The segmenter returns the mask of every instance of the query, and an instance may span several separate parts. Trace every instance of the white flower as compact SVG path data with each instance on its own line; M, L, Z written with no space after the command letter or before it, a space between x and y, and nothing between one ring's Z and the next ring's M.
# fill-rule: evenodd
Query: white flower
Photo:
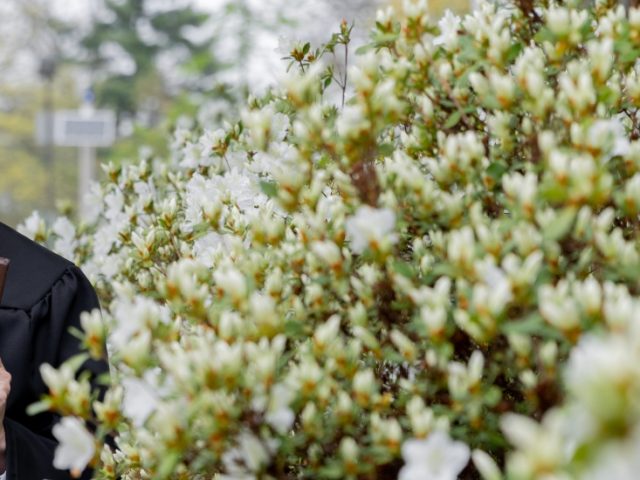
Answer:
M448 49L455 47L458 37L458 31L462 20L457 15L453 14L451 10L447 10L438 23L441 34L434 39L434 44L439 45L443 45Z
M84 218L82 219L88 224L92 224L98 220L103 208L103 201L104 193L101 188L101 185L97 182L92 182L89 189L84 198L85 204Z
M597 120L589 129L587 140L589 146L602 148L606 151L608 150L611 156L623 156L629 153L630 147L629 139L624 126L618 119L613 118L606 120Z
M278 46L274 51L284 57L290 56L291 52L295 50L301 51L303 46L303 42L299 40L292 39L283 34L278 37Z
M472 452L472 461L484 480L502 480L502 476L498 467L492 457L485 452L477 449Z
M225 130L221 128L213 130L207 131L200 137L199 142L200 148L201 146L203 156L212 155L215 148L223 144L225 140L226 134Z
M396 223L395 213L389 209L376 209L365 205L359 207L355 215L347 219L346 226L347 237L350 239L352 252L360 254L370 246L375 249L379 247L382 241L386 239L393 243L397 240L397 236L392 233Z
M101 206L103 215L105 220L99 227L94 236L94 252L96 257L106 257L110 252L112 248L120 243L119 234L128 227L130 226L129 217L124 211L124 196L120 190L114 190L105 195ZM104 265L110 267L117 267L117 263L110 261L106 261Z
M454 441L445 433L440 431L435 431L426 439L412 439L405 441L402 447L402 455L406 464L400 471L398 480L455 480L460 472L466 467L470 457L470 448L462 442Z
M68 218L64 217L57 218L52 227L53 232L57 237L53 246L54 251L60 255L70 260L73 260L75 256L75 251L77 244L75 237L76 235L76 231L74 226Z
M62 238L68 239L75 237L75 227L67 217L58 217L54 223L52 227L52 231L57 235Z
M55 451L55 455L53 463L54 467L60 470L70 470L75 474L80 474L86 467L93 457L95 452L95 442L93 437L87 430L82 420L76 417L64 417L58 424L53 427L53 434L59 443Z
M219 234L211 231L204 236L197 239L193 244L192 250L195 259L208 267L214 266L216 258L220 255L228 254L232 249L233 236L226 234Z
M551 471L564 463L569 458L573 447L570 440L566 435L566 421L559 410L551 410L544 416L542 424L526 416L512 413L508 413L502 416L500 423L502 429L506 437L516 448L516 452L508 462L512 465L516 465L520 472L537 472L544 468Z
M336 128L338 133L342 136L346 137L353 136L357 136L360 132L365 131L371 127L370 123L362 106L358 104L353 105L346 105L342 110L340 115L336 121Z
M453 230L450 234L447 246L447 254L452 263L460 265L467 265L471 260L474 254L473 252L475 242L473 230L468 225L458 230Z
M185 229L190 230L196 225L203 221L203 212L210 211L220 204L222 195L219 179L206 179L199 174L195 174L185 186Z
M238 436L238 446L225 452L222 456L222 460L228 475L232 478L255 478L250 474L256 472L268 462L269 458L269 453L266 447L261 440L251 433L243 432Z
M231 197L243 212L266 203L267 197L261 192L251 173L245 170L241 171L234 169L225 174L222 178L224 189L228 191Z
M601 338L594 335L588 335L583 337L572 351L565 376L567 388L577 401L581 404L595 417L604 421L609 421L632 416L634 412L630 407L629 402L635 403L629 397L630 386L640 385L640 375L637 364L638 358L633 347L632 339L624 335L611 335Z
M405 0L402 5L403 5L403 10L406 16L411 19L416 19L420 18L420 16L428 14L429 8L427 0Z
M169 320L169 309L165 306L161 306L149 298L139 296L131 300L121 298L114 302L112 309L114 323L109 336L109 345L113 347L117 350L121 350L125 348L132 337L138 333L149 329L153 326L162 323L167 323Z
M376 22L381 24L386 25L392 21L394 17L395 12L392 6L388 6L385 8L381 8L376 11Z
M209 166L212 162L211 155L205 155L204 150L200 144L189 142L183 146L180 152L182 155L182 159L180 162L180 167L187 169L195 169L200 166Z
M580 321L578 304L574 298L570 295L568 282L562 279L555 287L548 285L542 285L538 291L539 300L538 305L539 309L544 319L552 325L563 330L571 330L577 327Z
M53 395L59 394L64 391L67 386L74 380L75 374L72 368L66 364L62 365L57 369L46 363L40 366L40 373L43 380Z
M213 274L217 287L235 299L240 299L245 296L247 289L245 277L236 269L231 267L219 269Z
M536 174L528 171L526 174L514 173L510 175L503 175L502 180L503 188L506 194L510 197L517 200L522 207L526 210L532 210L536 199L538 186L538 179Z
M43 236L46 228L45 223L38 211L34 211L22 224L18 225L17 229L20 233L29 238L33 240L37 237Z
M323 261L327 264L332 267L336 266L340 264L342 259L341 253L339 248L334 242L328 241L318 241L313 243L311 247L313 252Z
M277 142L270 144L268 152L261 151L255 153L251 162L246 166L247 170L255 174L259 174L267 176L273 176L275 169L286 170L290 170L295 167L298 159L298 152L295 147L285 142Z
M313 338L316 345L320 348L324 348L334 342L340 329L340 322L341 320L339 315L334 315L325 322L317 327Z
M281 434L284 434L291 429L296 416L289 405L294 398L294 392L284 384L277 384L273 386L270 397L269 408L265 416L265 421Z
M581 475L581 480L607 480L611 479L620 480L637 480L640 469L640 429L636 428L636 432L633 432L633 437L625 442L613 442L605 448L595 460L594 465Z
M132 420L133 424L138 427L142 426L147 419L157 407L159 402L159 396L156 389L146 381L133 377L128 377L122 380L122 385L124 390L123 403L122 407L124 416Z
M551 7L547 12L547 25L550 30L556 35L561 36L568 34L571 27L570 16L569 12L566 8L556 7Z
M511 282L503 270L494 265L492 258L487 259L476 263L476 268L486 287L482 289L483 285L478 284L474 290L474 303L479 302L477 307L487 307L492 313L497 314L503 310L507 303L511 301L513 297Z

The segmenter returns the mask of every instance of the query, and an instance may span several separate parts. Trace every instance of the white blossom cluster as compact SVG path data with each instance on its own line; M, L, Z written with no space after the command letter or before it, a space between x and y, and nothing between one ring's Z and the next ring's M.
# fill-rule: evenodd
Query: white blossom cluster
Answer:
M466 17L429 18L426 0L405 0L402 16L389 9L379 12L370 47L353 60L347 77L354 94L341 107L327 101L324 93L332 79L314 49L302 47L291 54L295 65L288 81L262 98L250 98L239 120L214 130L182 129L174 134L171 159L143 158L138 165L105 167L108 180L95 190L95 217L77 227L63 218L48 226L34 214L21 229L82 265L96 285L104 304L104 323L98 313L83 315L84 343L92 357L104 357L107 337L113 378L104 398L91 404L88 380L74 376L77 365L41 369L51 392L41 405L66 416L54 432L61 441L56 465L78 471L89 464L97 479L421 479L635 479L640 465L640 129L640 10L600 1L588 8L574 0L559 5L535 0L503 4L482 3ZM90 435L83 422L98 426Z

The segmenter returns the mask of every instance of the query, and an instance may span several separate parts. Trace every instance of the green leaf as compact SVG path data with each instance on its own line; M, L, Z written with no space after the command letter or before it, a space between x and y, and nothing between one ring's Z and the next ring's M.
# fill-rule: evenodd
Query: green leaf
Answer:
M438 278L441 276L455 276L457 273L456 269L450 264L446 263L436 263L433 267L428 273L431 278Z
M491 386L487 391L484 396L484 401L486 405L491 407L498 404L502 397L501 389L495 386Z
M519 55L522 50L523 46L523 44L519 42L512 44L509 48L506 53L506 59L508 63L510 63L514 61Z
M106 373L100 374L97 378L96 376L95 383L98 385L107 386L111 386L113 381L112 377L110 372L104 372Z
M544 237L548 240L559 240L567 234L572 227L576 212L575 207L567 207L560 212L557 216L544 230Z
M160 464L157 474L157 478L160 478L164 479L169 477L173 472L176 466L180 460L181 456L180 452L173 451L165 455Z
M501 328L502 332L506 334L513 334L534 335L549 339L564 340L563 335L556 329L547 324L539 313L535 312L524 319L516 320L503 324Z
M407 278L415 278L415 273L410 264L398 260L393 263L393 270L397 273Z
M67 360L65 362L66 365L70 366L73 371L77 372L82 366L90 357L88 353L80 353L71 357Z
M470 88L470 82L469 78L472 73L477 72L482 70L485 66L482 62L476 61L472 66L466 69L462 76L457 79L455 83L457 87L464 88ZM478 107L469 100L467 101L472 103L463 110L470 113L478 109Z
M607 86L605 86L598 89L597 94L598 101L606 104L610 104L615 103L619 95L615 90Z
M567 195L567 190L559 184L555 182L550 182L546 181L542 183L539 189L539 195L541 199L551 203L556 204L564 201Z
M275 182L271 181L261 181L260 183L260 187L264 194L268 196L270 198L276 197L277 195L277 185Z
M379 145L378 150L381 155L386 157L392 155L395 149L393 144L389 143L383 143Z
M538 43L543 43L546 41L552 42L556 39L554 34L548 28L544 27L543 26L536 34L534 38L534 40Z
M449 129L453 127L458 124L461 119L463 114L462 110L457 110L451 114L446 121L443 126L444 129Z
M31 416L39 414L45 412L49 411L51 408L51 404L50 400L42 400L35 403L29 405L26 410L27 414Z
M295 320L287 320L284 325L285 335L296 338L305 334L305 329L303 325L299 322Z
M593 264L594 252L592 247L588 247L583 249L580 254L576 266L575 271L581 271L586 270Z
M392 43L396 41L398 37L398 33L387 33L383 34L375 34L373 40L378 47L382 45L386 45Z
M628 281L637 283L640 277L639 265L635 264L631 264L627 265L622 265L616 268L615 269L615 273L618 278L615 278L616 281L619 278L625 279Z
M496 96L492 94L488 94L481 98L482 105L483 104L488 108L492 109L497 110L501 109L501 106Z
M488 175L497 181L501 178L504 173L508 170L507 166L499 162L494 162L489 165L486 170L486 174Z
M342 467L340 463L336 462L328 466L321 467L318 473L322 478L333 479L341 479L345 477L345 474Z
M328 155L324 154L317 159L315 164L318 169L323 169L327 168L328 164L329 166L333 160Z
M367 44L356 49L355 53L357 54L355 55L361 55L366 53L374 49L375 48L373 45Z
M638 49L632 48L625 48L621 54L620 57L620 61L624 63L627 63L635 61L640 55L640 51Z

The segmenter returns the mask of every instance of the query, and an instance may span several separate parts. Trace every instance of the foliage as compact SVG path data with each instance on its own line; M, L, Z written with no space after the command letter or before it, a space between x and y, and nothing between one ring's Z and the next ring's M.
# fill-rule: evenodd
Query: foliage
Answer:
M36 408L51 408L95 426L95 478L218 478L222 479L275 478L472 478L501 479L636 478L640 441L640 332L638 215L640 211L639 62L640 10L601 3L584 10L578 1L555 7L544 2L484 3L463 19L447 13L437 24L429 18L425 1L406 1L402 18L389 9L379 13L371 47L348 73L355 92L342 108L325 100L326 69L320 60L312 61L266 97L250 99L239 120L202 133L179 128L168 159L106 169L109 180L99 188L93 221L75 228L63 217L49 227L32 215L22 229L82 264L97 286L105 306L106 327L97 313L83 316L84 342L93 357L105 356L103 343L108 334L114 383L92 414L85 379L74 380L72 365L41 370L52 393ZM103 442L106 434L115 435L115 450ZM66 455L72 442L61 433ZM77 458L90 457L84 444Z
M176 6L163 10L153 9L149 0L104 0L105 9L100 18L95 20L91 29L81 42L87 58L85 62L89 68L96 72L98 81L96 92L98 105L113 107L118 113L134 115L141 109L152 113L162 110L162 105L170 96L169 85L165 85L165 77L158 68L158 59L162 56L173 58L173 67L182 60L190 67L197 59L197 74L202 77L212 73L218 68L210 52L213 39L211 35L197 42L190 39L189 31L203 26L209 17L190 6ZM131 64L123 72L113 66L119 61ZM170 73L175 76L175 71Z

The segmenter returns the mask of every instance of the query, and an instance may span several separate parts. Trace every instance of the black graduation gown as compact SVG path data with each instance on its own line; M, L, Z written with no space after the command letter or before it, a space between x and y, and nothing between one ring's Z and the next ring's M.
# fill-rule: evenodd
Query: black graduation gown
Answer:
M0 257L11 259L3 297L0 303L0 356L6 368L12 375L11 389L4 423L7 442L7 480L54 480L71 478L69 473L55 469L52 465L56 443L51 430L60 417L50 413L28 416L24 410L48 391L39 373L39 366L45 362L57 367L65 360L80 352L78 340L68 332L70 327L80 327L79 314L99 307L98 299L90 283L76 266L0 223ZM106 363L88 362L86 366L96 376L108 370ZM84 478L90 478L90 472L85 472Z

